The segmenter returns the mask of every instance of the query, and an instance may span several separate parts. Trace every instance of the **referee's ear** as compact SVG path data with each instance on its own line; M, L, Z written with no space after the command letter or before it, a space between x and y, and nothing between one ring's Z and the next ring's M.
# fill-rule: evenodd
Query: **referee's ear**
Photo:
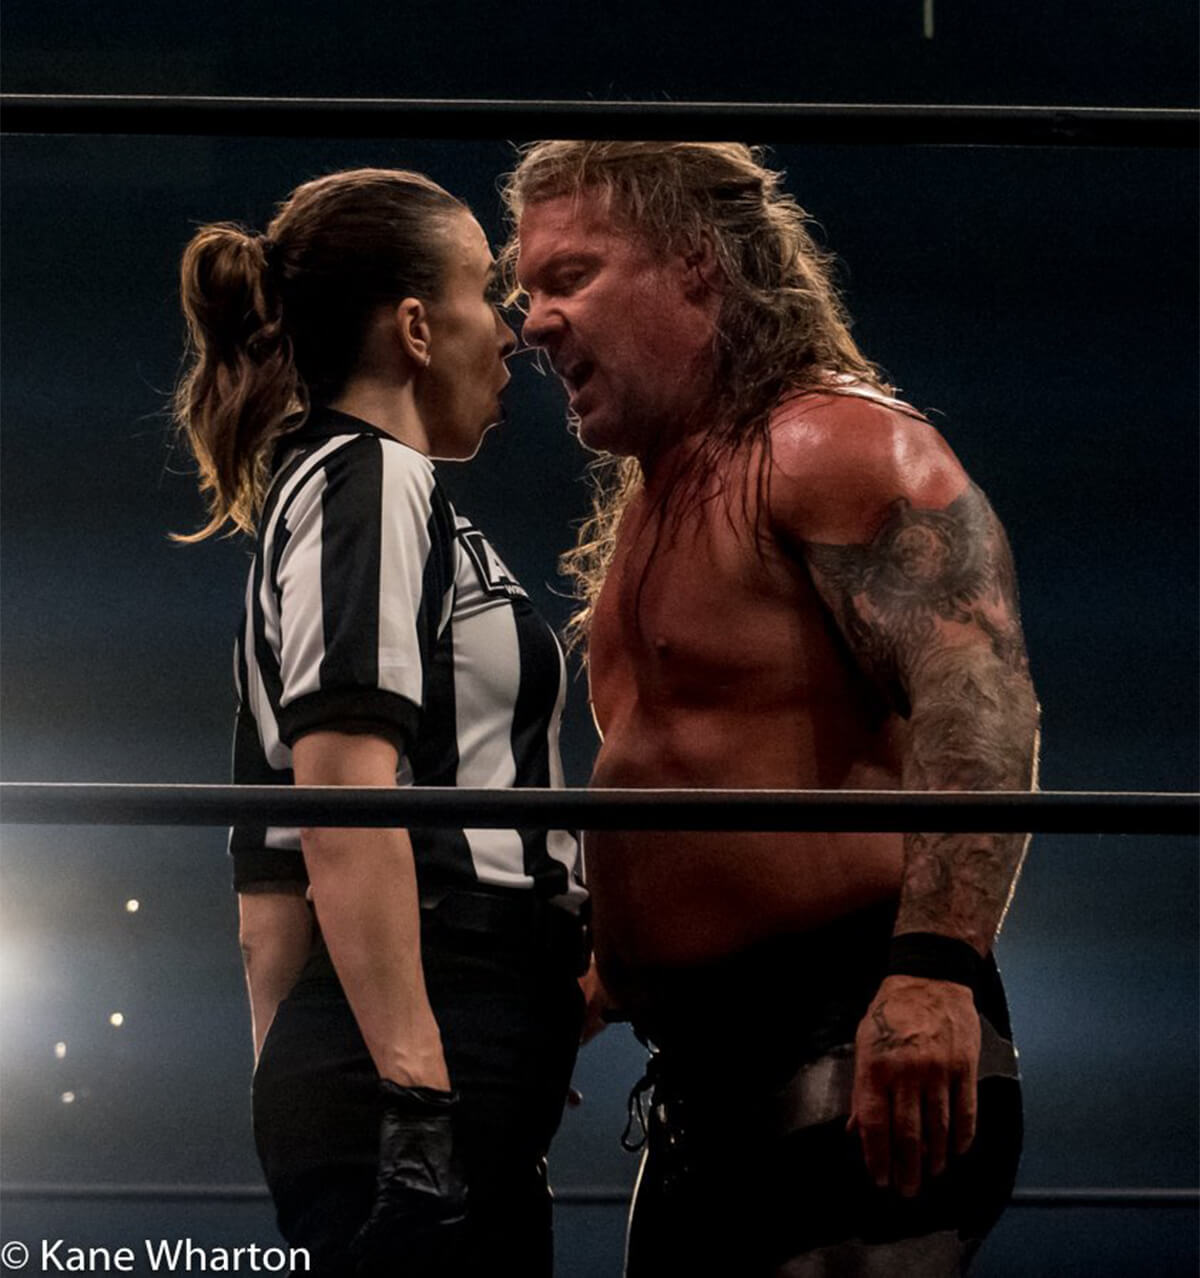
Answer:
M396 335L403 353L418 368L428 367L431 361L430 341L431 337L428 313L424 303L417 298L407 297L397 304L393 312L393 320Z

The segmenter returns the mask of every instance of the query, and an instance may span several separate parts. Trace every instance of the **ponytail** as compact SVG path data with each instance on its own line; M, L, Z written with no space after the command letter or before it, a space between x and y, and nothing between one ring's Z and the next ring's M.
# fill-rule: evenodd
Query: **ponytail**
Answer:
M172 534L174 540L187 543L202 541L232 524L230 531L253 533L268 484L271 452L289 413L307 407L307 395L295 365L291 341L284 331L274 259L276 244L228 222L203 227L189 243L181 263L181 302L188 329L188 362L174 394L174 421L198 463L200 488L208 507L208 522L194 534Z

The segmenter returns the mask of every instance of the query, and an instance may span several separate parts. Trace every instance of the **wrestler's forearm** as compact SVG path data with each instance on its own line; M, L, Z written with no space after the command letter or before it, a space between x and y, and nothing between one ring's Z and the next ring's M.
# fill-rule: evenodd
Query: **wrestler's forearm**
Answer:
M945 651L930 660L924 685L914 689L909 743L903 767L903 788L917 790L1015 790L1035 787L1039 711L1032 684L1025 667L998 661L992 653L976 648ZM905 836L903 876L896 932L935 932L967 941L982 955L990 949L1010 900L1030 838L1027 834L911 833Z

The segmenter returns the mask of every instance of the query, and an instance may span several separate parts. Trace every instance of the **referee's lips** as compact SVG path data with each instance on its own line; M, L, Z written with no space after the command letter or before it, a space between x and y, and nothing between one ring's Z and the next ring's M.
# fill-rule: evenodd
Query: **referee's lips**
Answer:
M511 381L511 374L502 359L501 365L503 378L495 394L493 414L491 421L485 429L505 423L508 419L502 396Z

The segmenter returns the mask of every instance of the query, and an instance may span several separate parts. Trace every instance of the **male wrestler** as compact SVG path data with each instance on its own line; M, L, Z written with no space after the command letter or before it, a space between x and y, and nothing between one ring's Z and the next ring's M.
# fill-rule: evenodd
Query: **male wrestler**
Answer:
M603 740L592 783L602 786L959 790L1027 788L1034 784L1038 709L1027 666L1008 542L990 507L931 424L894 394L856 347L803 213L749 148L714 144L546 142L528 149L506 187L516 233L507 253L527 305L524 339L545 351L566 387L582 443L621 460L567 564L581 581L592 703ZM600 978L652 1046L649 1138L631 1220L626 1275L925 1275L961 1273L1009 1196L1020 1146L1020 1101L1007 1012L991 952L1027 842L1023 835L740 834L592 832L586 840Z

